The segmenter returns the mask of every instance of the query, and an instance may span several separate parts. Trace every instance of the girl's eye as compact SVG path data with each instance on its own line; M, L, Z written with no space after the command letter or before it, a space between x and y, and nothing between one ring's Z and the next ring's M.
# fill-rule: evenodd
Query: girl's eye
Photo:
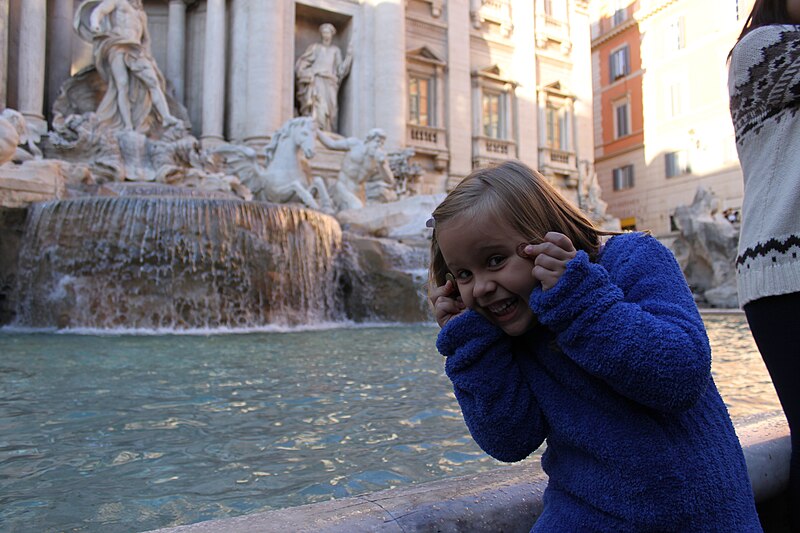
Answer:
M461 270L456 273L456 277L457 281L462 282L464 282L468 280L471 276L471 271Z
M490 257L489 257L487 261L487 265L490 267L495 267L499 266L504 262L505 258L504 256L499 255L495 255Z

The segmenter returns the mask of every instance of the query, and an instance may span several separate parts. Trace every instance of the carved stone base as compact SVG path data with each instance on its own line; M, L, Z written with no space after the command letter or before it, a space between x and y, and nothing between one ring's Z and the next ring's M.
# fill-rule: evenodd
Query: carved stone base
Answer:
M65 191L65 182L60 162L46 160L28 161L20 166L9 164L0 166L0 207L14 208L25 207L31 203L51 200L64 197Z

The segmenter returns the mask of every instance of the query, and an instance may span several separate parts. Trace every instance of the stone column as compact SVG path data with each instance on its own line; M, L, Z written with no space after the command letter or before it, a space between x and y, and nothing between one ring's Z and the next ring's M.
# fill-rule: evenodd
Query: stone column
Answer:
M223 141L225 82L225 18L225 0L208 0L207 5L205 33L203 84L202 130L201 139L204 146L214 145Z
M374 0L374 26L376 30L374 36L374 87L399 88L401 90L377 90L375 96L375 126L383 129L387 135L386 146L389 151L397 149L405 144L405 133L408 117L405 54L405 3L400 0ZM460 31L464 31L463 26Z
M6 88L8 65L7 61L8 39L8 30L9 8L8 0L0 0L0 109L5 109L7 102L7 92Z
M247 78L247 114L244 135L244 141L248 144L258 146L266 144L270 134L281 127L283 117L281 116L283 97L281 78L283 74L283 51L286 44L286 34L294 38L294 31L284 34L284 1L269 2L262 0L251 0L248 23L250 28L256 31L248 31Z
M249 27L248 23L250 19L250 0L233 0L230 5L230 50L229 57L234 59L229 67L229 75L226 88L227 95L226 112L226 137L229 141L239 144L243 143L246 129L247 117L247 86L248 64L247 65Z
M46 124L43 113L45 78L46 37L46 0L26 0L24 7L20 12L20 29L18 95L18 109L26 119L29 128L34 132L41 134L46 133Z
M447 37L448 41L448 75L446 108L447 112L446 120L450 163L448 187L452 187L472 170L472 121L473 111L471 103L472 93L470 67L470 0L449 0L447 9L448 17Z
M186 19L186 5L185 0L169 0L167 44L166 77L174 90L174 97L179 103L184 104L185 71L184 69L185 61Z
M539 131L545 131L538 127L537 98L537 68L533 63L536 49L534 4L528 0L514 0L511 7L514 18L514 26L511 39L514 44L511 75L518 84L515 90L516 109L512 119L514 126L514 139L517 144L517 157L533 168L537 168L539 161Z
M49 32L47 39L47 91L46 110L50 110L55 102L61 86L71 75L72 56L73 22L74 4L73 0L49 0L48 4Z

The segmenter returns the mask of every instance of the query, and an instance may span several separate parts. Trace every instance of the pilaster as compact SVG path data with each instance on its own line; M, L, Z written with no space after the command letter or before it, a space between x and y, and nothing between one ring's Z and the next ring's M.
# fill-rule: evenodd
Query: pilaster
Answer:
M9 7L8 0L0 0L0 109L5 108L7 103L7 91L6 87L8 74L8 37L9 15Z
M374 47L375 61L374 65L375 109L375 126L383 129L387 135L386 145L388 150L395 150L405 144L406 123L408 119L405 54L405 3L398 0L374 0L374 27L379 30L374 33Z
M186 0L169 0L167 48L166 77L174 91L174 97L179 103L184 104L185 76L186 21Z
M24 8L20 12L20 30L18 96L18 109L24 116L30 129L40 135L46 132L46 124L43 113L45 78L47 0L25 0Z
M472 130L472 92L470 70L470 35L468 29L470 25L470 0L449 0L447 5L448 23L447 35L448 47L447 117L446 117L450 158L450 167L449 172L451 179L448 188L472 171L472 148L471 144Z
M207 5L204 56L203 87L202 129L201 140L204 146L213 145L223 141L225 82L225 26L226 22L225 9L225 0L208 0Z
M247 144L264 145L272 132L280 128L282 124L283 87L281 82L283 70L283 52L288 34L284 32L284 9L286 2L279 0L275 1L251 0L248 14L250 31L248 31L247 69L246 78L247 88L246 117L244 139Z

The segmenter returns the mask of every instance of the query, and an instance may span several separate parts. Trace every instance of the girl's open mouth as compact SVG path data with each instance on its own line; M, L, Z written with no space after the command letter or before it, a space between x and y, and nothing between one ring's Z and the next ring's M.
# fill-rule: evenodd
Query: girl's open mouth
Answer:
M508 298L510 299L503 300L490 305L487 308L494 316L500 319L507 317L515 311L517 307L517 298Z

